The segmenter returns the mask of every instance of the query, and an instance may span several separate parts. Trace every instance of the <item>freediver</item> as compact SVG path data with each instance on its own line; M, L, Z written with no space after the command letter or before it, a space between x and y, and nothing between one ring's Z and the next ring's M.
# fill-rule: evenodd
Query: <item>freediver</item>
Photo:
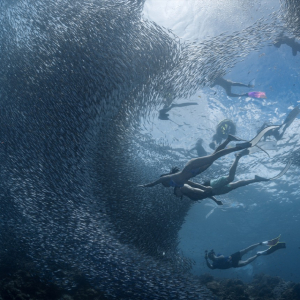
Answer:
M223 269L236 268L243 267L254 261L258 256L264 255L268 255L279 249L286 248L286 244L283 242L279 242L280 236L272 240L258 243L252 245L229 256L225 256L220 254L216 255L213 249L208 253L206 249L205 254L205 258L207 266L211 269ZM243 261L242 258L244 255L255 248L260 245L271 246L266 250L262 251L258 251L255 255ZM210 264L209 258L212 262Z
M270 126L261 131L259 134L250 141L238 144L234 147L220 150L218 149L212 154L207 156L195 158L188 161L188 162L181 171L176 172L178 173L164 175L155 181L144 185L139 185L139 187L152 187L156 185L161 183L165 187L175 187L177 186L182 187L188 182L190 178L194 177L199 174L206 170L214 161L223 156L233 152L245 149L251 147L255 146L263 136L268 131L278 127L279 126ZM229 135L224 143L227 144L232 141L240 141L240 139L233 136Z
M240 94L238 94L232 93L231 88L234 86L244 87L253 88L255 85L255 81L254 79L249 82L249 84L245 84L228 80L224 78L221 75L216 78L211 86L212 87L218 85L224 88L226 92L227 95L231 97L236 97L249 96L248 93Z
M295 37L291 38L290 38L286 36L282 35L275 41L274 45L275 47L280 48L280 47L282 44L286 44L288 46L292 48L292 52L293 56L296 56L298 51L299 53L300 51L300 45L299 43L295 41Z
M203 140L200 138L199 138L196 143L195 146L191 149L188 151L190 152L194 150L198 151L197 152L198 157L206 156L208 154L206 150L204 148L202 144L203 144Z
M179 107L183 107L193 105L198 105L198 103L194 102L185 102L187 103L175 104L171 104L170 106L166 106L166 104L163 109L159 110L159 117L157 117L161 120L168 120L173 121L169 119L169 114L166 113L172 109L172 108Z
M210 148L214 150L215 149L217 145L221 144L222 140L227 138L228 134L235 135L236 131L236 126L232 120L228 119L225 119L220 122L219 123L216 128L216 132L213 136L212 138L212 142L209 144Z
M277 141L281 139L283 136L288 127L289 127L298 115L300 113L300 109L297 105L287 116L285 120L282 125L279 126L279 127L269 131L264 136L264 142L267 138L268 137L273 136ZM271 125L266 122L264 122L264 123L261 127L257 132L258 132Z
M255 175L254 179L242 180L233 182L239 160L243 156L249 154L249 149L246 149L236 154L235 160L230 169L228 176L224 176L213 180L209 180L201 184L196 183L189 181L181 187L174 187L174 193L177 197L181 197L186 196L190 199L195 201L202 200L206 198L210 198L214 201L219 205L222 205L222 202L213 197L213 196L226 194L237 188L245 186L253 183L272 180L277 179L286 173L291 163L290 161L283 170L276 176L270 179L269 179Z

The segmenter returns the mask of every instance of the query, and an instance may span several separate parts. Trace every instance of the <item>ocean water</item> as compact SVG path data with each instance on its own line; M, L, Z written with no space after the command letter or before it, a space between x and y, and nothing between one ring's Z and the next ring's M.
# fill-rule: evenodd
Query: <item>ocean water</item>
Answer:
M299 128L300 122L297 117L280 140L267 150L270 157L259 151L241 159L236 174L236 180L253 178L256 174L270 178L278 174L290 158L293 162L287 173L278 180L249 185L219 197L227 205L222 209L214 207L209 200L195 203L186 198L180 200L173 195L173 190L157 186L144 190L137 185L153 181L175 165L181 168L197 153L189 151L201 137L206 151L211 152L209 145L218 123L225 118L233 120L237 128L236 135L247 140L253 138L263 123L281 124L289 112L299 104L299 53L293 55L291 47L285 44L278 48L273 45L282 34L300 41L299 6L296 1L230 1L156 0L63 0L59 1L3 0L0 4L0 129L0 197L0 262L29 259L42 280L56 284L70 290L78 284L75 274L80 274L91 284L113 299L209 299L213 296L198 281L199 274L210 273L217 277L239 278L248 281L260 272L279 276L285 280L299 281ZM206 249L229 255L254 243L274 238L280 234L287 247L268 256L259 258L245 268L218 271L207 269L203 254ZM220 73L230 80L247 83L255 79L255 89L234 88L233 92L242 93L254 90L264 91L268 98L228 97L221 87L211 87L213 81ZM194 178L197 182L226 175L234 158L229 155L218 160L204 173ZM169 120L159 120L159 110L168 105L194 101L196 105L174 108L169 111Z

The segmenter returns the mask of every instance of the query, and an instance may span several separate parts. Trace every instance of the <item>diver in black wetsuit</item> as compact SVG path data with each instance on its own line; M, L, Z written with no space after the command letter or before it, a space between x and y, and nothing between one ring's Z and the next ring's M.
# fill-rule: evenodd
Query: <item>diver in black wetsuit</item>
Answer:
M216 133L213 135L212 142L209 144L210 148L214 150L218 144L219 145L222 141L222 140L227 138L229 134L234 135L235 135L236 131L236 127L233 121L228 119L224 119L217 125L216 129Z
M215 80L211 86L212 87L218 85L224 88L226 92L227 95L231 97L235 97L248 96L248 93L240 94L238 94L232 93L231 89L233 86L246 87L250 88L254 87L254 80L252 80L249 84L245 84L231 81L223 78L222 76L218 76Z
M267 138L268 137L273 136L277 141L281 139L284 134L286 130L292 123L298 115L300 113L300 109L297 105L287 116L285 120L281 126L270 131L264 135L264 142ZM261 127L257 132L259 132L270 125L269 123L265 122L264 123Z
M300 51L300 45L299 43L295 41L295 36L294 38L290 38L282 35L275 41L274 46L278 48L283 44L285 44L290 47L292 48L292 52L293 56L296 56L298 51L299 53Z
M258 256L263 255L268 255L279 249L286 248L286 244L283 242L278 242L280 236L272 240L258 243L250 246L229 256L219 255L215 254L214 250L211 250L208 254L205 250L205 258L207 266L211 269L223 269L236 268L243 267L254 261ZM242 256L255 248L260 245L271 246L267 250L258 252L253 256L244 261L242 260ZM213 262L211 264L208 259L209 259Z

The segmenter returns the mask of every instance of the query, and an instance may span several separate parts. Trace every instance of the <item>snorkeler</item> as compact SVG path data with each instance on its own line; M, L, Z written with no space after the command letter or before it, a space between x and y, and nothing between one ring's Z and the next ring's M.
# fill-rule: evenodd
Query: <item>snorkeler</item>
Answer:
M216 128L216 133L213 135L212 142L209 144L210 148L214 150L216 147L216 145L218 145L221 143L223 139L226 139L229 134L234 135L236 132L236 127L233 121L229 119L225 119L220 122L219 123Z
M294 38L290 38L286 36L282 35L275 41L274 45L275 47L280 48L280 47L282 44L286 44L288 46L292 48L292 52L293 56L296 56L298 51L299 53L300 51L300 45L299 43L295 41L295 36Z
M231 81L223 78L222 76L218 76L215 80L211 86L212 87L218 85L224 88L226 92L227 95L231 97L237 97L248 96L248 93L240 94L238 94L232 93L231 88L234 86L244 87L253 88L255 84L255 80L254 79L247 84L240 83Z
M198 157L206 156L208 154L202 145L203 141L201 138L199 138L196 143L194 147L188 151L190 152L194 150L198 151L197 152Z
M159 110L159 117L157 117L161 120L170 120L169 118L169 114L166 113L173 108L178 107L183 107L193 105L198 105L198 103L194 102L187 102L185 103L177 104L173 104L169 106L167 106L165 105L163 109Z
M238 144L234 147L220 150L218 148L213 154L206 156L192 159L186 164L182 170L175 173L162 176L157 180L148 184L140 185L138 186L143 187L152 187L156 185L161 183L164 187L177 187L175 186L183 187L185 183L187 183L190 178L194 177L199 174L206 170L216 160L221 157L233 152L245 149L251 147L255 146L266 132L273 129L279 126L270 126L261 131L257 136L250 141ZM241 140L233 136L229 135L225 142L229 143L231 141L238 141Z
M220 254L216 255L213 249L208 253L206 249L205 254L205 258L207 266L211 269L223 269L236 268L243 267L254 261L258 256L264 255L268 255L279 249L286 248L286 244L283 242L279 242L280 236L272 240L258 243L250 246L229 256L220 255ZM242 262L242 257L247 253L255 248L260 245L271 246L267 250L258 252L253 256ZM213 262L211 264L208 259L209 259Z
M277 141L281 139L284 134L286 130L292 123L298 115L300 113L300 109L297 105L287 116L285 120L282 125L279 126L279 127L269 131L264 136L264 141L268 138L266 137L274 136L274 137ZM265 122L262 126L258 131L259 132L270 125L269 124Z
M213 196L226 194L233 190L253 183L272 180L277 179L285 174L291 164L291 160L287 165L277 176L269 179L265 178L255 175L255 179L244 180L233 182L235 175L239 159L243 156L249 154L249 149L246 149L236 154L235 160L230 169L228 176L224 176L214 180L209 180L202 184L200 184L189 181L181 187L174 187L174 193L177 197L181 197L186 196L192 200L196 201L205 199L206 198L210 198L215 201L218 205L222 205L222 202L213 197Z

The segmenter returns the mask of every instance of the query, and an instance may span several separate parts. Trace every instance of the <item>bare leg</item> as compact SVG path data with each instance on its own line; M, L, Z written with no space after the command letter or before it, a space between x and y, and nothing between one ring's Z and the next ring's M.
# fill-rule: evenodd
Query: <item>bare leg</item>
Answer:
M232 183L231 181L230 186L231 190L233 190L240 187L248 185L253 183L265 181L268 181L268 179L256 176L254 179L244 180L234 182Z
M221 150L225 149L225 147L229 144L231 140L227 137L227 139L222 143L218 146L214 152L215 153Z
M234 179L238 163L238 162L241 157L242 156L236 155L235 161L234 162L231 167L229 171L229 174L227 178L228 178L228 183L232 182Z
M255 244L254 244L240 251L241 256L242 256L244 255L258 246L262 244L261 243L257 243Z
M247 265L256 259L259 255L254 255L256 256L251 257L245 261L239 261L238 266L238 267L242 267Z
M232 82L229 86L229 84L225 86L223 86L225 90L227 95L231 97L236 97L245 96L249 95L246 93L242 94L238 94L232 93L231 88L231 86L243 86L248 87L248 85L246 85L239 83Z
M191 159L182 170L182 173L188 172L187 177L191 178L199 174L205 170L216 160L221 157L226 155L249 147L249 143L243 143L243 145L236 145L236 147L221 150L212 154L208 156ZM191 177L191 173L192 171L192 175Z

